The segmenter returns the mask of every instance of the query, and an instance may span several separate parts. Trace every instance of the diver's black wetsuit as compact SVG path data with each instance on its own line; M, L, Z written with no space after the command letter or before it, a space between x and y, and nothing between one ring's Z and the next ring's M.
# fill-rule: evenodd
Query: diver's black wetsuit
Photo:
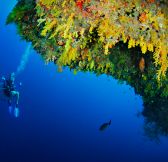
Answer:
M15 87L14 82L11 80L9 79L4 81L4 86L3 84L4 91L3 89L5 96L6 96L10 98L11 96L11 92L16 90Z

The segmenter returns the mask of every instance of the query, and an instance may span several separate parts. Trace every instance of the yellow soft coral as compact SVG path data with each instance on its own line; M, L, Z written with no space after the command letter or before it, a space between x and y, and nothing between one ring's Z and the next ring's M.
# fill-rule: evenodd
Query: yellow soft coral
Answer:
M60 40L65 39L66 45L62 48L65 48L62 57L65 64L69 63L74 57L71 51L78 53L82 52L76 49L84 50L83 49L87 48L90 52L88 59L90 62L95 52L94 42L97 41L102 48L102 53L98 49L96 52L100 57L103 52L107 55L109 52L109 48L113 47L120 41L127 43L128 41L128 48L132 48L136 46L140 47L143 54L145 54L149 51L153 53L154 63L158 69L158 81L161 76L165 76L168 68L168 55L167 51L168 45L168 36L167 32L168 26L168 20L166 10L166 8L161 8L164 7L153 1L143 2L140 0L132 0L128 1L120 0L105 0L101 1L93 0L83 0L81 6L81 10L78 9L79 5L77 1L71 0L50 0L52 1L44 0L38 0L37 3L37 9L41 11L39 14L39 23L44 21L46 22L41 33L42 36L46 36L48 32L51 34L49 38L54 40L57 36ZM70 35L72 40L69 46L72 46L72 43L76 45L72 48L67 47ZM88 44L93 44L93 46L88 46ZM67 55L67 50L71 55ZM95 37L94 33L97 33L97 36ZM65 61L67 56L68 61Z

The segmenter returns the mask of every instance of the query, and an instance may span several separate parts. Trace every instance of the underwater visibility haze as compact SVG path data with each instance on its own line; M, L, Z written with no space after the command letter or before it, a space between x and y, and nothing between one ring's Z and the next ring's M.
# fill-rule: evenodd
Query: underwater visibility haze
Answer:
M92 0L49 0L6 0L0 2L0 9L1 13L0 20L0 77L1 81L0 98L0 162L126 162L168 162L168 88L167 21L167 1L159 0L102 1Z

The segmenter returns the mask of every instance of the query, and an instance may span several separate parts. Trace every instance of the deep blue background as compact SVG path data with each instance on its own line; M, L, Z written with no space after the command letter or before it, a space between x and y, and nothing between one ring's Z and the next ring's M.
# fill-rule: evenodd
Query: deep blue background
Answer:
M52 64L46 65L39 55L34 50L24 71L18 76L17 81L22 81L20 104L21 114L20 118L16 119L8 114L7 103L0 101L0 162L126 162L168 162L168 139L162 138L160 144L148 140L144 135L143 128L144 124L143 117L137 117L137 113L143 109L143 104L140 96L136 96L133 89L129 86L118 84L117 81L104 75L98 77L93 74L79 72L76 76L66 68L62 73L58 73L56 67ZM0 3L0 75L7 75L11 72L16 70L20 62L21 57L27 47L27 43L20 39L17 34L15 25L5 25L5 20L7 16L12 9L16 1L6 0ZM112 120L111 126L103 132L99 132L99 126L103 123L108 121Z

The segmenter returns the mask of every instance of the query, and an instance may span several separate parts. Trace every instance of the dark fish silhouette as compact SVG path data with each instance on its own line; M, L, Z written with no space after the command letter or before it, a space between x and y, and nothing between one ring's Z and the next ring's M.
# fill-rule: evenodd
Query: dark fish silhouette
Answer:
M111 125L111 120L107 123L105 123L100 126L99 130L102 131L103 131Z

